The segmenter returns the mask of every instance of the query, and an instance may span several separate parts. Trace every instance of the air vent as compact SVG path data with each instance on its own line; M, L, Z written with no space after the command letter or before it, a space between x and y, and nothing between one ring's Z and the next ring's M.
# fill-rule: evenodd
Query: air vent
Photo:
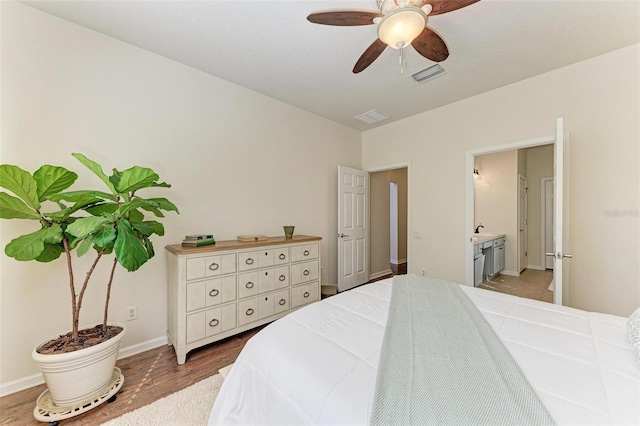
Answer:
M433 78L444 73L445 69L438 64L429 67L423 70L416 73L411 76L415 81L420 82Z
M374 110L369 111L360 115L354 117L354 119L358 120L370 125L386 120L390 118L390 116L380 112L374 109Z

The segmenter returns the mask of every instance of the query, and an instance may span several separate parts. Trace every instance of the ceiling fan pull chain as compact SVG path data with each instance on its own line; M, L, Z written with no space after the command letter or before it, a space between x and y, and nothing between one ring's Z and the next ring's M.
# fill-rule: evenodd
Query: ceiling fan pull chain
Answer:
M404 46L403 46L399 49L400 51L399 62L401 69L401 74L404 74Z

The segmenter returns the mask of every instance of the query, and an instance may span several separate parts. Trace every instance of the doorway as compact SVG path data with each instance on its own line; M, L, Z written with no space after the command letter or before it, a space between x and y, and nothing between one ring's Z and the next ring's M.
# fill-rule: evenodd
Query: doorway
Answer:
M408 168L403 166L369 171L370 191L369 201L370 227L370 280L406 272L407 268L408 250L409 177Z
M554 227L553 232L554 250L548 252L554 259L553 279L555 287L553 297L554 303L561 304L568 299L567 289L562 282L568 282L568 268L563 268L562 259L572 257L566 253L568 240L568 210L563 205L563 198L568 196L568 179L564 179L568 169L568 134L565 134L563 120L560 116L556 121L556 131L554 135L484 148L467 151L465 172L466 188L465 229L465 285L474 286L474 242L473 233L476 225L474 212L475 200L474 179L475 157L484 155L547 145L553 146L554 201ZM535 242L536 248L534 252L536 259L542 252L539 238L529 240ZM517 249L517 230L512 236L512 245L514 256ZM536 260L538 267L533 269L546 269L541 266L546 264L546 256ZM517 194L518 180L516 176L511 181ZM518 257L513 256L513 269L517 269ZM528 263L532 261L531 256L532 252L530 249ZM533 234L539 235L540 231L538 227ZM534 180L536 184L540 182L540 177ZM539 203L540 195L534 199ZM514 216L513 224L518 223ZM540 206L536 206L537 211L540 212ZM506 246L510 245L507 238ZM481 177L483 171L479 170ZM533 198L529 197L529 203Z

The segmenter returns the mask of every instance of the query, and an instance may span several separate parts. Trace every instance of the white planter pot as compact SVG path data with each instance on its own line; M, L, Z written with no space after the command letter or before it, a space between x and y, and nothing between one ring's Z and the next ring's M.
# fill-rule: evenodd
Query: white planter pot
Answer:
M122 327L123 331L107 341L91 347L72 352L60 354L40 354L36 352L38 348L49 341L58 337L58 335L45 341L32 352L32 357L38 365L43 375L49 391L54 402L59 407L73 407L80 406L106 390L111 381L121 342L126 330L124 324L118 323L108 323L114 326Z

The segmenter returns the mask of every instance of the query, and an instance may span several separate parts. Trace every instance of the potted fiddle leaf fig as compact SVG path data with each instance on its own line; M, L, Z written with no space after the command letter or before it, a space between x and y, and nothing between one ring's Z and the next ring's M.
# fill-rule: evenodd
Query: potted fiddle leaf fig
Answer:
M0 218L29 220L37 224L37 230L13 239L5 248L6 255L20 261L52 262L60 258L66 263L72 320L70 333L52 338L35 348L32 355L42 371L54 404L59 407L81 406L112 385L119 345L125 329L123 324L108 324L108 313L112 282L118 264L128 271L135 271L155 255L151 239L153 235L164 236L164 226L156 220L149 220L144 216L151 215L161 219L166 211L178 211L177 207L165 198L142 198L138 193L147 188L170 188L168 183L159 183L159 175L149 168L134 166L122 171L116 169L107 177L100 165L81 154L73 153L75 158L104 182L105 190L68 190L77 179L77 174L63 167L44 165L32 174L14 165L0 164L0 186L12 193L0 192ZM80 327L80 314L84 296L97 264L105 257L112 258L108 279L100 278L105 288L103 323L86 329ZM78 257L93 252L93 259L87 271L78 275L81 279L77 281L72 254L74 250ZM84 368L76 371L76 363Z

